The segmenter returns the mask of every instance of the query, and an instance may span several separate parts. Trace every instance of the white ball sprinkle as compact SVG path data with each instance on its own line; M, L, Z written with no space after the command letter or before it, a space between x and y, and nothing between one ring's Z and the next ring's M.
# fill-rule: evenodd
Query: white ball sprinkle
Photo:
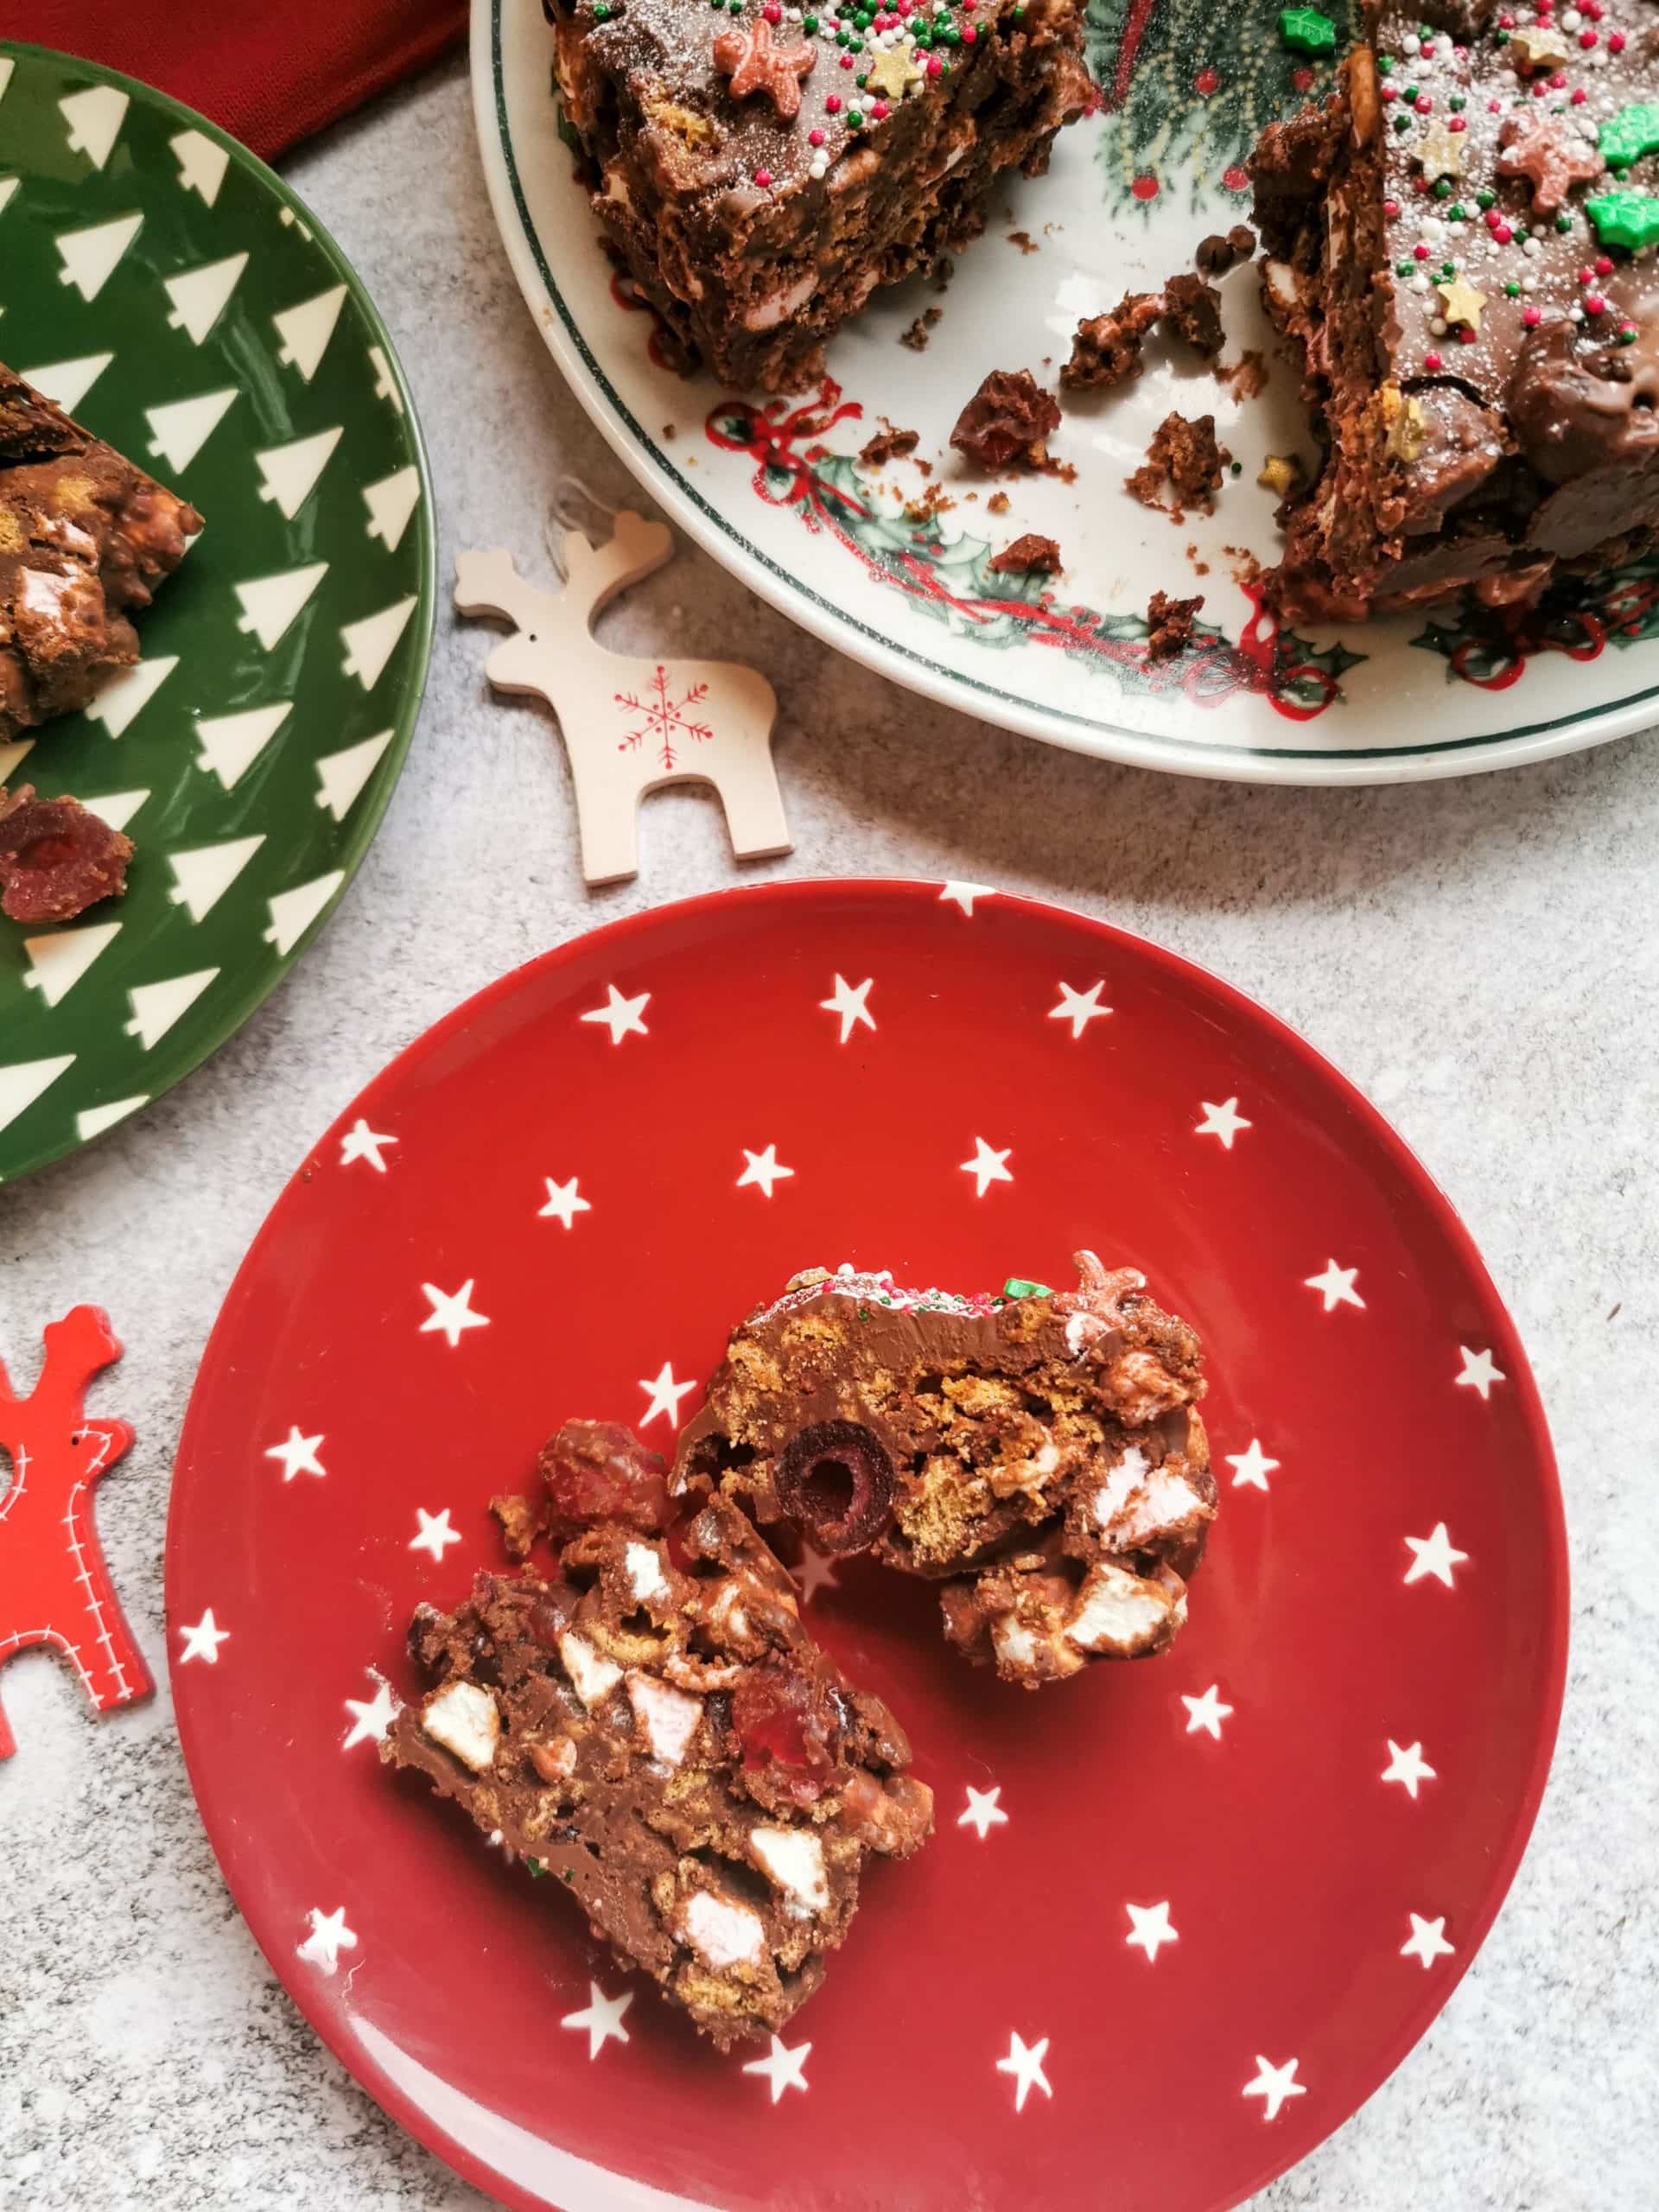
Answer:
M1408 56L1416 57L1421 50L1421 42L1416 34L1409 33L1401 41L1402 50Z
M1580 28L1584 19L1580 11L1574 8L1569 8L1564 11L1560 19L1561 26L1565 30L1573 31Z
M1449 327L1444 317L1437 315L1431 320L1430 327L1433 335L1440 337L1445 335Z

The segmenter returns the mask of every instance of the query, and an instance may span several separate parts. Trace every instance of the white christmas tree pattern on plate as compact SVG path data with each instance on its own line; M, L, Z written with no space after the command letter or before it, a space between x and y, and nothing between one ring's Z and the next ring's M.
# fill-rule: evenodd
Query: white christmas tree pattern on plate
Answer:
M137 844L120 908L29 936L0 920L0 939L22 950L0 970L0 1180L8 1181L104 1134L160 1096L232 1033L300 956L363 857L398 773L418 704L435 592L430 508L418 437L401 404L400 375L370 303L330 240L252 156L148 88L66 56L29 50L7 58L0 204L9 285L34 302L20 365L58 404L194 504L207 524L138 624L141 659L107 683L86 709L0 745L0 784L22 761L43 798L74 791ZM10 1074L61 1059L60 1075L24 1097ZM343 639L361 634L372 695L343 665ZM257 820L251 827L245 792L257 772ZM361 632L392 607L397 627Z

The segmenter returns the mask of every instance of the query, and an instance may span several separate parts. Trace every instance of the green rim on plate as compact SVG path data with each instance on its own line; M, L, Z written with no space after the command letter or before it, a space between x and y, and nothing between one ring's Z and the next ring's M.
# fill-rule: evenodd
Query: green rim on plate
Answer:
M75 794L135 840L127 894L58 928L33 931L0 918L0 1181L15 1179L86 1143L171 1087L221 1045L262 1002L324 925L372 841L404 760L421 700L435 615L435 538L429 474L409 391L386 329L340 250L282 180L216 126L164 95L100 67L33 47L0 41L0 358L201 510L207 528L139 627L142 659L86 710L0 748L0 782Z

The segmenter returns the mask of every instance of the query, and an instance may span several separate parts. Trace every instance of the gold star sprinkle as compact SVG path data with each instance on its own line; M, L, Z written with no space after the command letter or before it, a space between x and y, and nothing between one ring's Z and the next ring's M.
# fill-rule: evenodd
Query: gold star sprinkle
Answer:
M866 90L897 101L905 98L909 87L922 81L925 72L915 61L913 44L906 41L880 52L870 66L866 75Z
M1554 28L1540 25L1529 29L1516 29L1510 36L1510 52L1530 71L1563 68L1573 57L1572 51Z
M1295 487L1302 475L1301 465L1297 456L1268 454L1256 480L1261 486L1282 499Z
M1385 446L1389 455L1409 464L1420 458L1426 442L1426 428L1423 407L1418 399L1403 396L1396 385L1385 385L1382 394L1384 417L1387 426Z
M1464 324L1475 332L1479 330L1481 315L1488 297L1460 277L1437 285L1446 319L1450 323Z
M1425 132L1414 150L1420 159L1425 181L1431 183L1441 177L1457 179L1462 175L1465 134L1453 133L1442 124L1435 124Z

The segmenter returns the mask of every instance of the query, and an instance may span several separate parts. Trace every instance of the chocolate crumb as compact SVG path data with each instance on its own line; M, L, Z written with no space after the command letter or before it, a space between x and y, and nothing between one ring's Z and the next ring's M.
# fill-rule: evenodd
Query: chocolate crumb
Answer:
M867 442L858 455L861 461L871 467L880 467L889 460L908 456L919 442L919 433L914 430L898 429L882 416L880 429Z
M988 566L996 574L1042 573L1051 574L1059 572L1062 563L1058 545L1055 540L1030 532L1017 538L990 559Z
M929 339L925 316L918 316L899 336L899 342L911 350L919 352L926 349Z
M1256 249L1256 238L1249 226L1241 223L1231 227L1226 234L1214 233L1207 235L1200 242L1195 254L1195 264L1206 278L1226 275L1237 263L1251 258Z
M1007 512L1011 504L1008 496L1006 493L999 491L989 496L987 501L988 512L1000 514Z
M963 410L950 435L950 444L977 467L991 472L1018 465L1042 467L1047 461L1046 441L1060 423L1060 411L1052 397L1039 386L1028 370L991 372Z
M916 524L925 523L936 515L949 512L956 503L938 484L929 484L919 499L906 502L903 511L907 520Z
M1173 599L1160 590L1152 594L1147 610L1148 630L1146 650L1147 661L1154 662L1172 658L1184 651L1190 642L1195 619L1205 601L1202 594L1187 599Z
M1059 372L1061 385L1071 389L1110 389L1139 375L1141 366L1141 353L1146 337L1165 308L1161 295L1128 293L1110 312L1078 321L1071 358Z
M1258 396L1268 382L1268 370L1263 355L1259 349L1249 349L1243 353L1238 362L1226 368L1217 364L1214 372L1217 380L1228 385L1236 397L1241 400L1249 400Z
M1171 278L1165 288L1165 308L1160 321L1172 335L1208 360L1220 354L1224 340L1218 292L1199 276L1185 271Z
M1024 257L1040 251L1038 243L1032 238L1027 232L1020 229L1007 233L1008 242L1017 246Z
M1184 502L1198 505L1205 513L1213 512L1213 493L1219 488L1228 455L1215 440L1213 415L1191 420L1172 411L1159 426L1148 445L1147 462L1125 480L1128 491L1145 505L1162 507L1161 489L1166 480L1173 486L1178 502L1168 510L1175 521L1185 521Z

